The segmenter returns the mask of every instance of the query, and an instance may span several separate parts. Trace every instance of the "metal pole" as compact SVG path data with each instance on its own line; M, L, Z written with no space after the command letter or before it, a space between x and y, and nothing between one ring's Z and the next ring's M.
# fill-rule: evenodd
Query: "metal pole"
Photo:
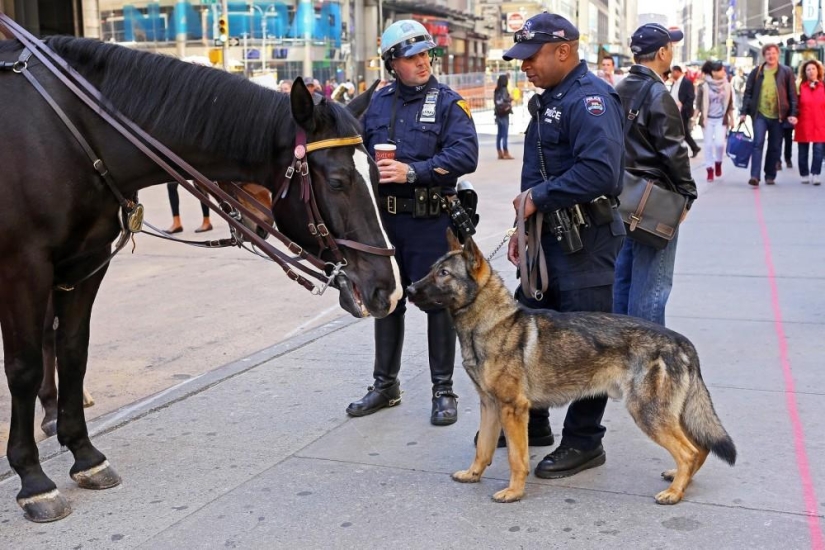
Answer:
M384 27L383 8L383 0L378 0L378 31L379 35L383 34ZM386 80L385 69L384 65L383 60L379 60L380 72L379 72L381 80Z
M304 52L303 69L303 74L307 76L313 76L312 67L312 25L314 22L314 12L312 4L309 0L301 0L301 4L305 4L304 8L302 11L304 18L304 44L305 48Z
M228 50L228 43L229 37L227 34L227 39L222 45L222 64L225 71L229 71ZM227 26L229 29L229 23L228 16L229 12L228 7L228 0L222 0L222 13L227 19Z

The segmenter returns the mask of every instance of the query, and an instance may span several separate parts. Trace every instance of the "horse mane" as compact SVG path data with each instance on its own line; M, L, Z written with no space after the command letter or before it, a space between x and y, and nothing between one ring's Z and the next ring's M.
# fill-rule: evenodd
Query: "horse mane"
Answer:
M159 140L169 145L183 143L196 144L199 149L228 158L253 163L271 162L274 150L291 141L295 125L291 115L288 96L250 82L242 77L211 68L184 62L167 55L160 55L88 39L62 36L47 38L47 45L97 87L105 98L121 112Z

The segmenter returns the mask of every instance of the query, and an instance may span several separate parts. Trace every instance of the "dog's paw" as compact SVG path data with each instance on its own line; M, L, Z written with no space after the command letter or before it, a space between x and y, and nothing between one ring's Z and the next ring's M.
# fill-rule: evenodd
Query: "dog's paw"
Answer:
M677 503L682 500L683 493L677 491L670 488L659 493L655 497L655 499L658 504L667 505L672 505Z
M519 501L524 495L524 491L518 491L508 488L495 493L492 497L493 500L500 503L506 503Z
M673 481L676 475L677 471L676 469L672 469L670 470L666 470L661 473L661 477L665 480L671 482Z
M475 483L480 480L481 476L471 470L461 470L463 471L458 471L452 474L452 479L459 482L466 483Z

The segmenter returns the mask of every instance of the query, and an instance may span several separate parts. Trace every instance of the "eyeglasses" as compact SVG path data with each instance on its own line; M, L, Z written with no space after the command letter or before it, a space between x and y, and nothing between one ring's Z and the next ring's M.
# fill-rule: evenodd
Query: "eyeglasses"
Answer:
M522 28L514 34L514 42L516 43L527 42L532 40L538 35L544 35L558 40L565 41L571 41L566 37L551 33L539 31L534 31Z

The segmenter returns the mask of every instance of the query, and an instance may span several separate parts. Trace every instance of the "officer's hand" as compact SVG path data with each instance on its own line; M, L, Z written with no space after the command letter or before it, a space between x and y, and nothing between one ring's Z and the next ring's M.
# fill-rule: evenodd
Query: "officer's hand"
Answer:
M383 184L388 183L405 183L409 167L407 164L391 159L383 159L376 162L379 169L380 178L379 183Z
M789 115L788 120L792 125L796 125L798 122L798 121L797 117L791 116L790 117Z
M508 245L508 252L507 256L508 258L514 266L519 267L518 241L518 237L517 233L513 233L510 238Z
M524 192L517 195L513 202L514 208L517 217L518 215L519 205L522 201L522 197L526 194L527 198L524 209L524 218L525 220L535 213L537 210L535 203L533 202L531 190L528 190Z

